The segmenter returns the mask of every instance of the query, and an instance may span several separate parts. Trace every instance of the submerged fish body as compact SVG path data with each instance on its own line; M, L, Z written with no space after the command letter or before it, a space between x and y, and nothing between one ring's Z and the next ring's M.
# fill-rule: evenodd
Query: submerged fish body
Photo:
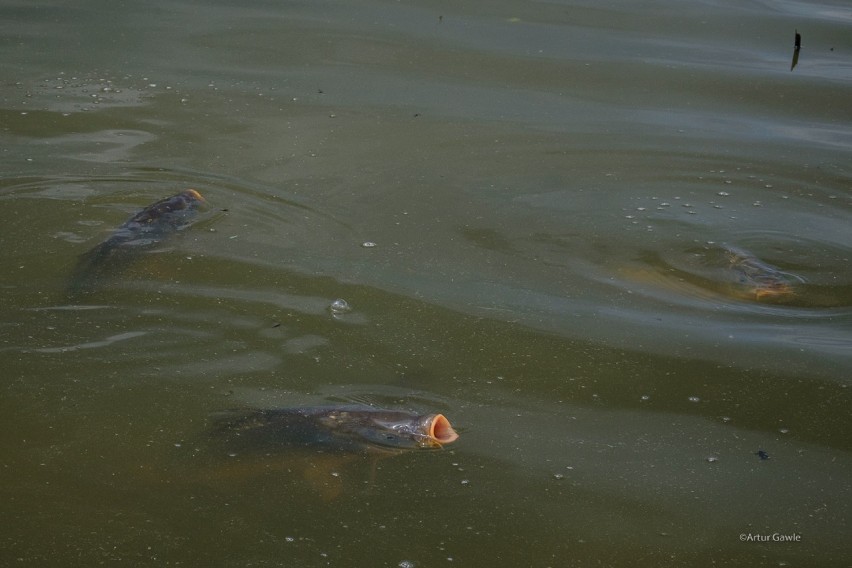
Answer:
M130 218L117 229L110 238L96 248L112 248L120 246L142 246L160 241L172 233L185 226L188 220L205 201L201 194L193 189L188 189L176 195L162 199L150 205Z
M121 272L136 258L136 254L145 250L151 246L161 242L187 225L189 220L205 201L201 194L192 188L178 194L155 202L134 215L114 231L110 237L83 255L75 268L71 284L72 293L92 291L107 276Z
M215 432L233 449L237 446L243 450L266 452L276 449L285 450L289 448L313 448L319 451L330 452L389 451L424 448L439 448L456 440L458 435L443 414L430 414L420 415L407 412L355 407L320 406L255 410L234 419L220 422Z
M366 459L371 465L371 479L375 480L377 460L404 452L422 449L437 449L456 440L458 435L443 414L417 414L360 407L318 406L257 410L221 415L215 419L215 425L209 434L206 451L194 454L194 462L201 467L196 476L201 483L216 487L230 487L250 480L298 474L313 492L328 502L341 496L345 488L343 470Z
M667 300L671 299L668 292L673 291L688 299L699 299L703 301L715 301L722 297L746 301L788 305L801 302L806 280L799 275L785 271L764 261L751 252L730 245L714 245L667 258L655 253L647 254L642 265L629 265L619 268L620 277L643 286L647 293Z
M755 300L782 300L793 296L794 292L793 287L794 281L802 281L796 277L777 268L761 260L751 253L735 247L725 246L725 253L731 270L736 274L738 282L747 288Z

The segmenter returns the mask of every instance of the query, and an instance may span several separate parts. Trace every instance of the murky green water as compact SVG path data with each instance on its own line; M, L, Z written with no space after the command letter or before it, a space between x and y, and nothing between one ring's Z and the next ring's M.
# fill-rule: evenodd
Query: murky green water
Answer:
M0 256L0 393L0 565L16 566L164 565L169 566L849 566L852 493L852 230L852 10L843 2L401 2L316 2L3 3L0 7ZM321 454L273 455L261 462L210 453L209 416L234 407L355 402L447 414L462 439L440 451L336 462ZM189 187L199 189L211 205L198 222L108 278L90 295L68 295L76 260L140 207ZM725 256L730 247L746 251L789 281L790 295L761 299ZM803 35L798 64L790 71L795 29ZM334 316L328 306L341 297L353 311Z

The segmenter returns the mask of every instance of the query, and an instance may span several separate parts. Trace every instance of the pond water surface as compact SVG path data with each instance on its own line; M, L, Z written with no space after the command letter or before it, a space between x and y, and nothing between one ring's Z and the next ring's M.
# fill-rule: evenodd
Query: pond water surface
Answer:
M849 566L852 492L852 12L847 2L755 1L324 1L12 2L0 4L0 289L0 520L0 564L7 566L711 566ZM447 415L462 437L441 450L339 460L309 451L250 459L215 450L209 417L232 408L354 403ZM95 290L73 295L68 285L80 257L143 206L191 187L203 194L209 206L183 231L104 276ZM738 250L790 287L783 295L763 296L730 254ZM803 45L791 71L796 31ZM346 300L351 310L331 311L336 299Z

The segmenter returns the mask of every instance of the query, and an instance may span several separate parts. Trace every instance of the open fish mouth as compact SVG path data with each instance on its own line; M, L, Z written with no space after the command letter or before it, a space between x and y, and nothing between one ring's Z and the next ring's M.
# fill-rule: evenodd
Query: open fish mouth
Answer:
M201 193L194 189L188 189L183 192L183 194L196 200L202 203L207 203Z
M430 440L438 445L448 444L456 441L459 437L458 433L454 430L448 419L442 414L437 414L432 417L428 425L428 435Z

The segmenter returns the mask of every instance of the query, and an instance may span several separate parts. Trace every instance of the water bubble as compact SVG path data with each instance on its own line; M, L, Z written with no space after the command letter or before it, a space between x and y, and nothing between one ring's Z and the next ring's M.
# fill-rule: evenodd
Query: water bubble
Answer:
M720 196L728 196L731 195L727 192L723 191L719 191L717 194Z
M560 480L564 479L565 475L560 473L556 473L554 474L553 475L554 479Z
M709 463L713 463L717 462L719 458L716 456L709 456L704 460Z
M780 428L778 433L785 434L789 433L789 429L787 428Z
M400 567L398 568L414 568L416 565L413 561L405 560L399 562L398 566Z
M691 396L687 399L691 402L700 402L701 399L697 396Z
M334 316L341 315L350 312L352 308L351 307L346 300L338 298L336 299L330 304L329 309Z
M364 248L371 248L376 247L376 243L371 241L364 241L361 246Z
M648 395L642 395L639 400L646 401L650 399L650 396Z

